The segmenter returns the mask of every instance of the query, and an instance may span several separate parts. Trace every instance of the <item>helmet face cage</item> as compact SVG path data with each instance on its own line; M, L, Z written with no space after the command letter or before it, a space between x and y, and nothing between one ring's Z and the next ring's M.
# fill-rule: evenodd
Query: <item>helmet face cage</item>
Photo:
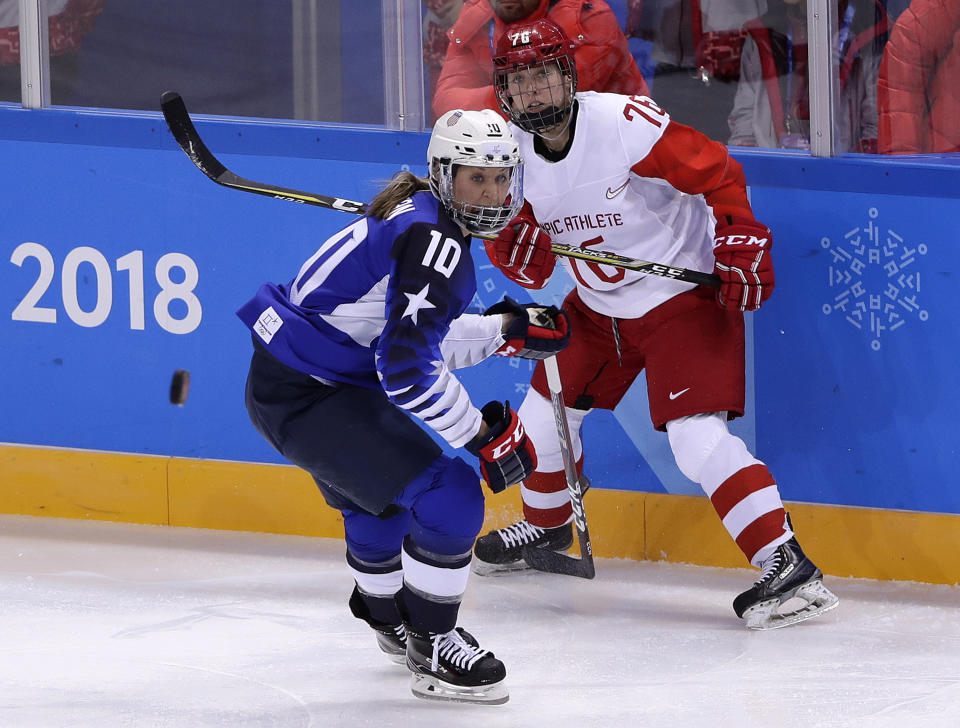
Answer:
M503 119L492 110L472 111L455 110L443 115L435 124L428 148L431 191L441 202L449 215L473 235L489 235L499 233L519 211L523 204L523 184L522 163L517 145ZM511 177L508 193L502 204L493 206L472 204L456 199L454 192L454 178L460 166L502 169Z
M553 136L559 135L569 123L576 83L576 71L566 56L561 58L534 62L521 67L504 70L497 69L495 73L495 89L500 107L518 127L530 133L541 134L563 124ZM533 111L522 108L523 101L517 98L525 89L524 84L533 85L540 93L541 100L546 96L549 100L547 104ZM518 84L516 73L529 71L525 81ZM514 82L510 83L512 73Z
M504 168L511 177L509 191L502 205L496 206L488 206L469 204L455 198L453 188L454 178L460 165L444 160L439 164L438 180L439 198L451 216L473 235L496 235L518 214L523 204L522 180L523 174L522 164Z
M528 132L548 136L542 133L550 130L554 138L564 131L569 121L577 84L576 67L572 55L575 46L553 22L545 19L510 27L500 39L494 59L494 87L500 107L518 127ZM537 107L533 111L523 108L529 101L529 94L537 90Z

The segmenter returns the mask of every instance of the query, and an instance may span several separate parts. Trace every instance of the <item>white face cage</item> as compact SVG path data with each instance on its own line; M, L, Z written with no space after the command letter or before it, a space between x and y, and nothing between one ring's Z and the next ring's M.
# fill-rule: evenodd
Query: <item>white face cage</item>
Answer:
M487 109L480 111L454 110L443 115L435 124L427 152L430 169L430 183L432 192L441 202L450 216L473 235L496 235L518 213L523 204L522 162L517 145L503 119L493 111ZM454 175L458 166L507 169L511 177L508 195L501 205L485 206L466 203L454 197L453 187Z

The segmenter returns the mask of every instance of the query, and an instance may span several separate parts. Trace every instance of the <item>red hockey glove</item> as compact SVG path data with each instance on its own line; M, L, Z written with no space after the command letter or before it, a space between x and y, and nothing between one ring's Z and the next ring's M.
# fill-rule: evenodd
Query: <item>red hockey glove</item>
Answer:
M756 310L771 294L775 283L773 266L770 250L772 246L772 237L768 228L753 220L742 218L727 218L728 224L722 226L718 223L714 245L715 265L714 271L722 280L717 296L718 303L725 308L746 311Z
M519 304L507 295L504 300L487 309L483 315L504 314L512 316L504 332L505 342L495 353L502 356L514 356L530 359L544 359L559 352L569 344L570 333L568 317L564 311L554 306L543 306L537 303Z
M544 287L554 270L556 259L550 248L551 236L539 227L528 202L521 210L499 234L495 240L485 242L485 249L490 260L511 280L526 288L539 289Z
M533 445L527 436L515 411L511 410L508 401L502 404L497 401L490 401L481 410L483 420L491 429L485 434L476 436L464 446L467 451L479 458L482 476L493 493L499 493L508 486L521 481L530 475L536 467L537 460Z

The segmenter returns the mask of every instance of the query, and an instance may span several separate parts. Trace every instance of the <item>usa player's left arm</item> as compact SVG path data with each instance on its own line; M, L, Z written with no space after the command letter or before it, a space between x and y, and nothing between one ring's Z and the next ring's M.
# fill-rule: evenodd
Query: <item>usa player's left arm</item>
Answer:
M449 331L441 343L441 350L444 360L450 369L459 369L475 365L493 355L506 341L503 331L503 317L499 315L463 314L451 322Z
M694 195L702 194L719 222L727 218L754 219L746 191L746 182L741 165L731 157L726 146L711 139L694 128L675 122L649 98L635 96L627 98L621 122L621 132L625 138L633 136L631 126L637 125L640 133L645 125L654 125L660 138L631 166L631 171L639 176L664 179L679 191Z
M384 390L394 404L424 422L454 447L460 447L474 437L480 428L481 415L463 386L451 372L443 354L442 345L453 321L463 313L476 291L475 273L467 242L457 232L427 223L416 223L399 237L393 248L394 265L386 293L386 323L377 346L377 368Z

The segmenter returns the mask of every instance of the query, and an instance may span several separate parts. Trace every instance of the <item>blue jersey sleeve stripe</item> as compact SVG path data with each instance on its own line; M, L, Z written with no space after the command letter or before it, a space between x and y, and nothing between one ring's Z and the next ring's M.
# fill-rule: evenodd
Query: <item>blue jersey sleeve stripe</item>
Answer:
M424 404L424 406L418 407L416 411L418 415L425 419L434 417L441 413L450 410L462 396L462 393L465 391L459 381L450 376L450 382L439 396Z
M448 379L450 376L449 370L444 370L441 375L428 382L422 382L409 388L403 393L411 396L398 396L394 398L396 403L404 409L412 410L423 406L427 401L436 396L441 396L445 391L448 385Z
M430 426L438 431L442 431L451 427L463 419L468 412L472 403L464 388L459 387L455 395L452 405L444 409L443 411L431 416L424 415L423 418Z

